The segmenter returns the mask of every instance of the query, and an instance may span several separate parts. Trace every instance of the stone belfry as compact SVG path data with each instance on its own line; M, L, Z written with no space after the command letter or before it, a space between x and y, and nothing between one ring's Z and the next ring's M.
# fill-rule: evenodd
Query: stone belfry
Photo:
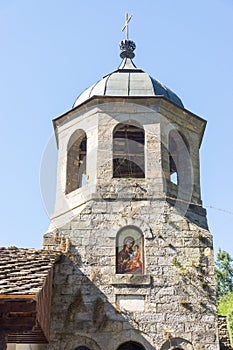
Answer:
M44 248L64 251L63 257L55 267L53 287L50 342L45 349L68 350L150 350L154 349L213 350L218 348L217 321L215 302L214 260L211 234L208 230L205 210L202 206L200 185L199 150L206 125L206 121L187 110L177 95L133 63L135 43L127 38L120 43L122 61L119 67L79 95L71 110L54 120L54 126L58 149L57 190L55 209L49 230L44 237Z

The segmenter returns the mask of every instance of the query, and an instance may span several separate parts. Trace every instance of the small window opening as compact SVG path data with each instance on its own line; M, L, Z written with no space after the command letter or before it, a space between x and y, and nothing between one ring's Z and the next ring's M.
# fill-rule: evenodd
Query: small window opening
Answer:
M138 126L127 124L120 123L115 129L113 135L113 178L144 178L145 176L144 143L145 145L144 134L144 130Z
M173 172L175 173L171 173L170 180L170 181L176 185L178 185L178 181L177 172Z
M170 181L176 185L184 184L187 180L187 177L190 177L189 171L190 165L189 144L184 136L176 130L171 130L169 137L169 155L170 177Z
M66 194L71 192L86 185L86 164L87 142L87 138L85 132L81 130L79 130L72 135L69 142L68 146L67 157L67 173L66 190Z
M171 131L169 135L169 155L170 173L170 181L175 184L178 185L178 179L177 166L178 160L177 155L178 157L177 149L177 145L173 136L173 131Z

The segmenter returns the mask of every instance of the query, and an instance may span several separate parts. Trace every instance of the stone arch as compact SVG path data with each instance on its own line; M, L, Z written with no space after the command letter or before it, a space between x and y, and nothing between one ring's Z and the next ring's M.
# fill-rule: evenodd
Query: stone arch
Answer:
M192 177L191 174L191 165L190 150L190 146L185 136L181 132L176 129L172 129L169 133L168 140L169 162L170 177L170 181L184 188L190 183Z
M133 341L129 341L127 342L126 342L120 345L117 349L118 350L146 350L144 346L137 342Z
M118 232L116 238L116 274L144 274L144 237L142 231L138 227L131 225L121 228Z
M113 178L145 178L145 132L143 127L137 122L132 120L128 120L117 124L113 131Z
M79 336L78 339L70 341L67 341L65 347L64 345L64 350L102 350L100 346L97 344L95 340L86 336Z
M191 342L183 338L178 338L180 337L174 338L171 337L170 339L165 342L162 346L160 350L194 350L194 348Z
M87 137L85 131L81 129L77 129L71 136L67 145L67 157L66 180L66 194L67 194L79 188L83 187L86 183L86 164L87 158L86 160L87 148Z

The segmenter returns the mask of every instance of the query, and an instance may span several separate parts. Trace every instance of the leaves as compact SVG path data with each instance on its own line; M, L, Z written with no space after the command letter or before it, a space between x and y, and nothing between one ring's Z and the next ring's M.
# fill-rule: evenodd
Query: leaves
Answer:
M219 248L217 255L217 259L215 263L216 288L216 292L217 296L218 299L222 297L224 295L230 292L233 292L233 260L229 253L225 251L223 251Z
M231 311L233 312L233 292L229 292L218 299L218 303L217 305L218 311L218 315L223 316L227 316L228 312Z

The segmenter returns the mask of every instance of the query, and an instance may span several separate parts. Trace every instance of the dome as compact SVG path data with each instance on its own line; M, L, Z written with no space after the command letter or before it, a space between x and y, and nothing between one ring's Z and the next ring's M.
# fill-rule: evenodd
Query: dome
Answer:
M118 69L105 76L99 81L87 89L79 95L72 107L76 107L94 96L110 96L125 97L132 96L136 97L159 96L164 97L182 108L184 108L182 101L174 92L142 70L137 68L134 64L132 60L134 56L133 50L136 48L135 44L130 40L126 40L121 43L123 49L121 53L123 60Z

